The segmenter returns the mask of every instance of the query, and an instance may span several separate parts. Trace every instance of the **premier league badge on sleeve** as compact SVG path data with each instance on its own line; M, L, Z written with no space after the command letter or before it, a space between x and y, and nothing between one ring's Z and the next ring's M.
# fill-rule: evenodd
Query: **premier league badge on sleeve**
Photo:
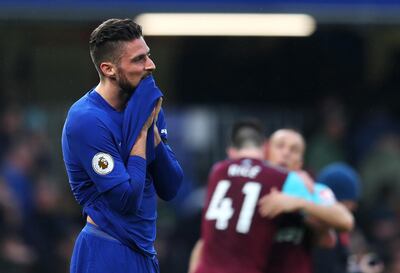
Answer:
M98 153L93 157L92 162L92 166L94 170L97 174L104 175L108 174L112 171L114 167L114 163L113 159L111 155L106 153Z

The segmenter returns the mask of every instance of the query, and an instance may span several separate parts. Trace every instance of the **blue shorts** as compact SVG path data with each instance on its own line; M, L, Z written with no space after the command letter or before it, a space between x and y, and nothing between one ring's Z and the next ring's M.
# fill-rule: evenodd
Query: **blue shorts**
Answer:
M94 225L87 223L77 238L74 248L71 260L70 271L72 273L118 273L122 272L127 273L159 273L159 268L157 258L148 256L133 250L120 242L116 239L107 234Z

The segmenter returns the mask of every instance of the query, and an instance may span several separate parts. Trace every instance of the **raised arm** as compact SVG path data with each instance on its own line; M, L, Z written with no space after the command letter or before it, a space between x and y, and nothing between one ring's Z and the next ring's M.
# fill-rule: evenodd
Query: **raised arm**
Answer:
M146 173L146 150L147 132L153 122L155 115L155 110L153 110L152 114L147 120L142 129L134 145L131 150L127 165L127 171L130 177L130 179L106 192L104 195L112 208L122 214L125 214L137 210L140 206L142 198L142 195L144 188Z
M158 116L158 119L154 126L155 147L155 160L150 166L151 173L153 177L154 181L155 188L157 193L160 198L166 201L173 199L176 195L182 183L183 177L183 171L174 153L170 147L166 143L167 138L166 135L166 126L163 113L161 109L159 109L160 112Z
M261 198L259 204L259 211L262 216L272 218L283 213L302 211L306 216L310 216L324 223L329 227L342 231L348 231L352 229L354 225L354 219L351 213L342 205L336 202L332 191L328 188L318 184L313 193L310 193L305 186L300 177L293 173L292 173L288 179L287 183L283 188L283 193L273 188L268 195Z
M65 147L76 151L75 153L89 177L96 187L98 194L102 194L112 209L122 214L128 213L137 210L140 206L145 182L146 170L146 161L145 156L147 131L153 122L154 116L154 112L148 119L130 154L127 166L124 163L114 141L111 133L107 127L94 115L88 114L80 119L80 123L74 123L68 130Z

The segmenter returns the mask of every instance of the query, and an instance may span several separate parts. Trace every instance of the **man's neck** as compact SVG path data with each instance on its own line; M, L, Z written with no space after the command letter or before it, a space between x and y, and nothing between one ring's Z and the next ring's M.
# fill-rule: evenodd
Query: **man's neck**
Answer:
M246 148L244 149L239 150L236 156L239 158L249 158L262 160L263 158L263 154L261 150L257 148Z
M95 90L101 95L103 99L107 101L112 107L118 111L122 111L125 108L127 100L128 100L129 96L122 93L117 86L108 81L100 81L100 83L96 86Z

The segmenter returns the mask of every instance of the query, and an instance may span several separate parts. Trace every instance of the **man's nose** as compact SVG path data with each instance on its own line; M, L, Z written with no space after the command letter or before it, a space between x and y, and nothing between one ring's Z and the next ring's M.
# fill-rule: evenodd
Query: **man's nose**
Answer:
M151 58L147 58L147 62L145 68L145 70L150 71L154 71L156 68L155 64Z
M284 157L287 158L289 155L290 157L290 153L289 149L284 149L283 152Z

